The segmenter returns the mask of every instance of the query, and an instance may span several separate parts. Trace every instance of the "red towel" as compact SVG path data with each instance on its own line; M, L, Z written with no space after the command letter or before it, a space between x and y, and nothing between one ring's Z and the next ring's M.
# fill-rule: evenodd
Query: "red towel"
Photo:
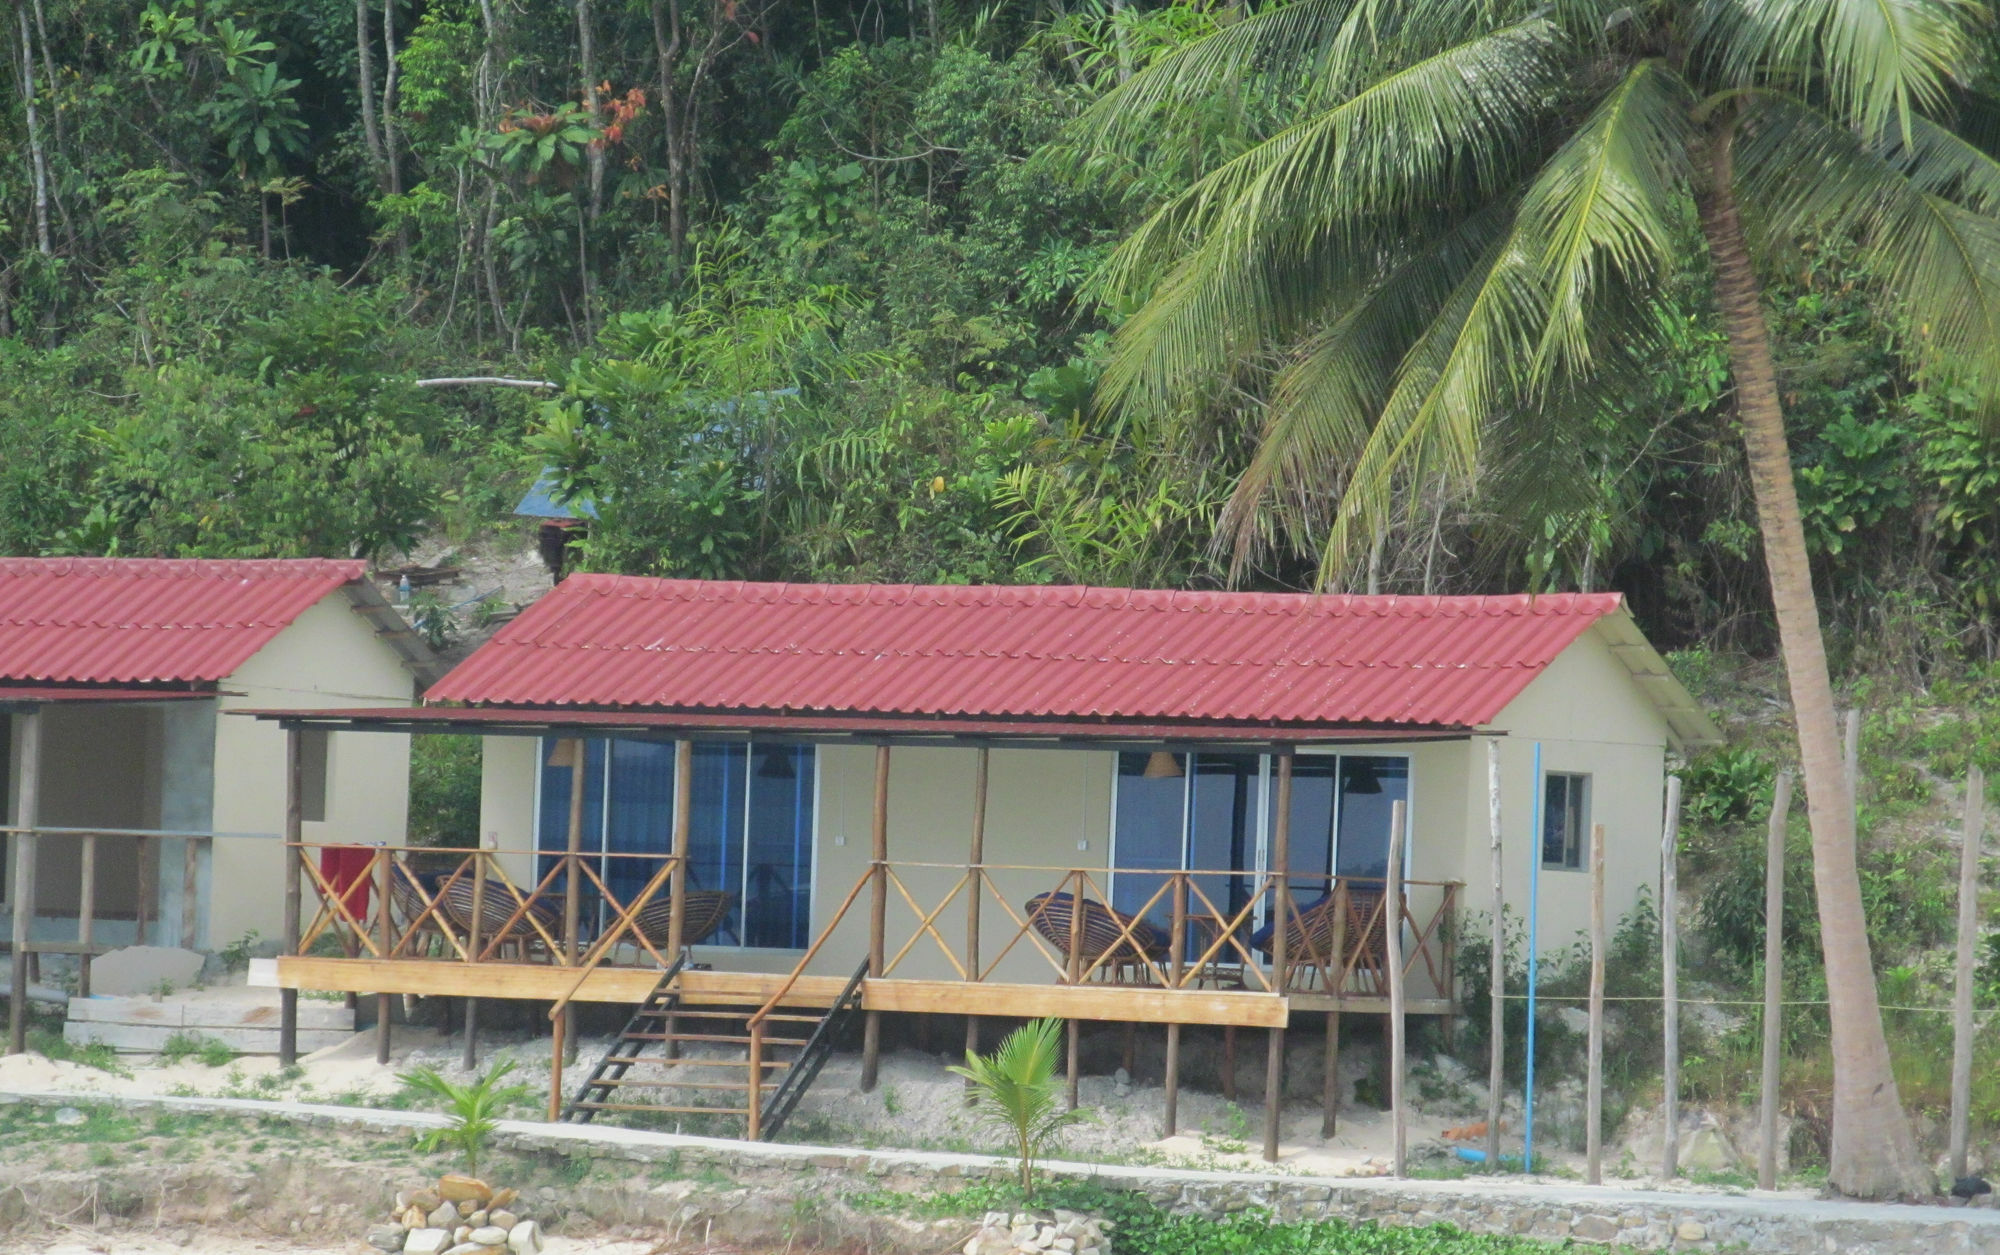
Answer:
M322 846L320 871L322 876L356 919L365 922L372 890L371 866L376 852L372 847L362 846Z

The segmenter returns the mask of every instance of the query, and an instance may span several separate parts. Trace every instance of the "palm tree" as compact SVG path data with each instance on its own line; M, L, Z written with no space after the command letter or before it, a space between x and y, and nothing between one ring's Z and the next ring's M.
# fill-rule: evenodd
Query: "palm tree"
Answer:
M1758 275L1798 243L1835 236L1860 248L1910 329L1905 347L1920 371L1973 377L1985 413L2000 414L2000 187L1993 0L1294 0L1269 7L1160 59L1096 102L1076 124L1076 151L1095 165L1144 172L1179 118L1260 87L1292 101L1287 123L1163 201L1111 261L1110 299L1134 308L1099 390L1103 405L1170 411L1216 380L1268 367L1266 427L1225 519L1242 551L1276 521L1324 539L1323 582L1338 578L1394 521L1397 500L1424 484L1472 482L1496 427L1558 431L1583 420L1657 357L1665 276L1704 274L1722 315L1808 790L1835 1068L1831 1182L1862 1196L1931 1193L1895 1084L1881 1023L1856 869L1853 818Z

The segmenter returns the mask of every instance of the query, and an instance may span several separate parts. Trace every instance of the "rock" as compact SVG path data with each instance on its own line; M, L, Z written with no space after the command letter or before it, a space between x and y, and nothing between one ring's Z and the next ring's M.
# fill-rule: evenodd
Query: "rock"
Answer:
M487 1223L499 1228L511 1231L520 1219L515 1213L505 1210L493 1210L488 1213Z
M541 1255L543 1244L540 1227L536 1221L529 1219L518 1222L507 1235L507 1249L514 1255Z
M1043 1225L1038 1228L1036 1239L1036 1245L1042 1249L1048 1249L1057 1236L1056 1228L1051 1225Z
M415 1191L406 1188L397 1192L395 1196L394 1211L400 1213L407 1209L411 1204Z
M454 1243L462 1245L470 1242L472 1230L470 1226L461 1224L454 1229L452 1234Z
M378 1224L367 1230L366 1241L370 1246L382 1251L394 1253L403 1251L407 1234L405 1227L400 1224Z
M1053 1239L1050 1245L1050 1249L1063 1252L1071 1252L1075 1250L1077 1243L1073 1238L1059 1236Z
M481 1208L473 1211L466 1215L467 1223L476 1228L484 1227L489 1223L488 1216L488 1209ZM463 1205L460 1212L464 1213Z
M107 952L90 961L91 989L95 996L133 996L153 994L168 986L178 989L190 987L196 982L205 961L204 956L194 951L173 947L129 946Z
M497 1247L506 1245L509 1236L508 1231L495 1226L487 1225L473 1229L468 1239L475 1244L486 1247Z
M1595 1242L1610 1242L1617 1234L1620 1228L1615 1222L1605 1217L1593 1215L1587 1215L1580 1218L1572 1225L1571 1232L1572 1236L1578 1239Z
M54 1113L52 1119L55 1124L65 1126L81 1125L87 1122L87 1116L81 1111L74 1107L65 1106L57 1109Z
M426 1227L428 1220L428 1216L425 1210L411 1203L398 1217L399 1222L407 1229L414 1229Z
M429 1213L426 1219L426 1227L441 1229L447 1232L457 1224L459 1218L455 1207L451 1204L442 1202Z
M473 1201L483 1207L493 1196L492 1188L481 1180L460 1174L445 1174L438 1181L438 1193L443 1200L451 1202Z
M493 1192L488 1201L489 1208L506 1208L519 1197L518 1192L512 1188L503 1188Z
M1738 1156L1721 1131L1712 1125L1694 1128L1684 1135L1678 1159L1683 1171L1727 1171L1738 1167Z
M1705 1225L1692 1220L1684 1220L1677 1224L1675 1231L1675 1235L1679 1240L1689 1242L1697 1242L1705 1240L1707 1235Z
M443 1200L435 1189L421 1188L411 1192L410 1199L408 1205L422 1208L426 1213L438 1207Z
M403 1255L440 1255L450 1244L450 1233L442 1228L430 1227L415 1229L409 1232L403 1248Z
M488 1255L490 1248L483 1247L473 1243L467 1242L452 1246L443 1255Z
M1030 1245L1034 1241L1039 1229L1034 1224L1026 1222L1020 1217L1016 1217L1014 1222L1009 1231L1009 1239L1016 1247Z

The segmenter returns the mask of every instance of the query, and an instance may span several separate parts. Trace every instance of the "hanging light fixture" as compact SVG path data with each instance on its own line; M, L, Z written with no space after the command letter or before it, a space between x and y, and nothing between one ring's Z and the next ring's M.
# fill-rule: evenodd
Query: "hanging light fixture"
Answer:
M575 768L581 765L581 740L573 738L559 738L554 740L545 761L547 766L561 768Z
M794 780L797 774L788 747L767 746L762 749L762 755L757 774L759 778L779 780Z
M1143 779L1164 779L1181 778L1184 774L1180 756L1174 753L1162 750L1151 753L1142 774Z
M1348 758L1344 764L1346 773L1345 789L1349 794L1366 795L1379 794L1383 792L1381 780L1373 760L1365 757Z

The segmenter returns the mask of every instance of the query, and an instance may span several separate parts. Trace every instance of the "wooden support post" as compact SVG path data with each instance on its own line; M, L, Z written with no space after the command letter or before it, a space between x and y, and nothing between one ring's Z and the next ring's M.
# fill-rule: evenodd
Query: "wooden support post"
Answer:
M692 740L680 739L675 744L672 850L674 863L669 873L669 913L667 962L673 963L686 946L683 929L691 839ZM665 1057L671 1060L679 1058L679 1042L675 1039L678 1017L670 1013L665 1019L664 1030L668 1040L663 1044Z
M1222 1089L1225 1100L1234 1103L1237 1099L1237 1030L1234 1024L1224 1026L1224 1033L1222 1073Z
M467 950L474 963L479 962L483 940L482 931L489 855L483 847L472 853L472 905L467 937ZM465 999L462 1025L464 1036L462 1066L468 1071L477 1067L478 1050L479 998L472 996Z
M990 763L990 748L983 745L977 749L972 823L967 872L966 969L974 981L980 977L980 939L985 825L986 821ZM965 1027L965 1050L968 1055L977 1053L979 1046L979 1016L967 1015ZM976 1091L969 1077L965 1084L967 1104L972 1103Z
M1295 749L1288 744L1277 746L1276 816L1272 827L1271 864L1273 878L1271 950L1274 988L1282 994L1288 986L1287 934L1289 923L1288 901L1289 835ZM1266 1162L1278 1161L1283 1109L1284 1057L1284 1028L1276 1027L1267 1030L1267 1051L1263 1156Z
M1332 886L1334 901L1330 960L1334 966L1326 978L1329 990L1336 998L1336 1007L1328 1012L1324 1062L1323 1091L1322 1138L1330 1139L1336 1135L1341 1091L1339 1079L1340 1013L1337 1002L1346 992L1347 935L1349 896L1347 881L1336 876Z
M393 925L390 894L394 855L388 848L377 851L375 862L375 889L377 900L379 946L384 956L393 952ZM378 1065L387 1065L391 1052L391 994L378 993L376 997L376 1056Z
M1404 1091L1405 1087L1406 1023L1402 927L1403 907L1403 865L1405 844L1406 802L1397 799L1392 805L1384 926L1388 966L1390 1011L1390 1082L1392 1133L1392 1175L1398 1178L1406 1176L1407 1136Z
M1082 933L1084 910L1084 874L1080 869L1070 872L1070 911L1067 982L1073 985L1080 984L1083 976ZM1079 1106L1080 1064L1080 1025L1073 1016L1066 1019L1066 1109L1073 1111Z
M876 746L871 852L872 866L869 927L868 976L880 978L884 967L887 899L887 871L888 791L890 774L890 747L886 743ZM880 1045L880 1011L868 1010L865 1014L860 1089L871 1093L878 1080Z
M1169 943L1169 972L1173 987L1178 991L1185 981L1187 917L1187 879L1184 873L1173 873ZM1181 1025L1175 1022L1167 1024L1164 1066L1165 1107L1164 1114L1164 1136L1172 1137L1177 1133L1180 1068Z
M580 861L587 753L582 739L571 738L564 742L571 772L564 877L565 882L562 943L564 965L575 966L578 959L580 899Z
M1781 1075L1784 857L1793 779L1789 769L1778 776L1767 834L1765 913L1764 991L1761 1094L1759 1128L1758 1184L1760 1189L1776 1188L1776 1126Z
M1661 858L1662 882L1660 905L1663 983L1664 1090L1663 1179L1670 1180L1678 1175L1678 1138L1680 1038L1680 1010L1678 992L1678 831L1680 818L1681 778L1677 774L1667 779Z
M468 997L464 999L463 1014L463 1044L462 1067L469 1072L478 1066L478 1032L480 1001L477 997Z
M560 1118L562 1105L564 1058L567 1028L567 1016L556 1016L552 1024L551 1087L547 1111L547 1122L554 1123Z
M1489 959L1489 1093L1485 1147L1487 1172L1500 1170L1500 1131L1505 1080L1504 1072L1505 946L1504 929L1505 909L1500 757L1498 740L1489 738L1486 742L1491 893L1491 930Z
M86 998L91 997L91 970L94 946L96 891L96 875L98 834L88 832L82 838L79 899L78 941L80 946L78 980L78 994Z
M198 896L198 865L199 845L195 837L182 837L179 842L182 853L182 891L180 915L180 944L183 949L197 950Z
M1973 989L1979 918L1978 883L1984 819L1983 773L1976 764L1969 768L1966 785L1959 890L1953 1013L1953 1051L1949 1137L1951 1174L1954 1180L1968 1175L1969 1112L1974 1040Z
M136 897L134 945L149 945L148 940L152 911L157 901L157 877L153 866L158 840L139 839L136 843L135 859Z
M1588 1016L1586 1107L1586 1181L1591 1184L1602 1184L1602 1131L1604 1014L1606 971L1604 825L1596 824L1592 829L1590 851L1590 976Z
M764 1062L764 1024L762 1020L753 1019L750 1024L748 1050L748 1072L746 1102L746 1140L754 1142L761 1139L761 1097Z
M283 834L284 892L282 953L296 957L300 950L302 902L302 860L306 854L301 847L303 783L301 746L302 732L296 725L285 725L286 784L286 803ZM279 1060L282 1067L295 1066L297 1059L298 989L286 988L281 991L281 1010L279 1044ZM145 901L144 876L141 874L140 901ZM141 841L142 864L146 842ZM143 945L143 914L140 940Z
M36 909L37 835L33 830L39 823L41 736L41 711L33 707L20 718L20 775L16 792L14 826L26 830L15 834L12 889L11 954L8 1054L24 1053L26 1040L31 932Z

